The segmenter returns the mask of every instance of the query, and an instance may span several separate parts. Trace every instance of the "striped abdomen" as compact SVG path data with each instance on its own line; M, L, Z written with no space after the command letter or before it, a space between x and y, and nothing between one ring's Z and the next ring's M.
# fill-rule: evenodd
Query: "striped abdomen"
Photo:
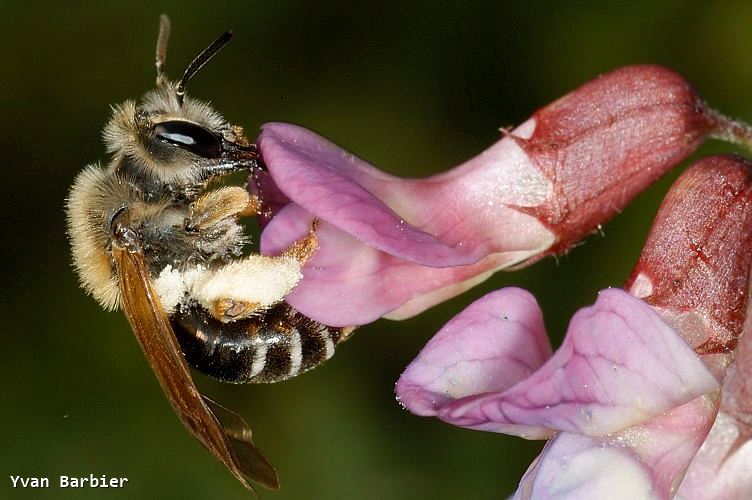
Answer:
M200 306L187 307L171 316L171 323L188 364L194 368L218 380L233 383L271 383L294 377L324 362L334 354L335 345L342 339L343 329L327 327L300 314L285 303L281 303L259 316L229 323L221 323Z

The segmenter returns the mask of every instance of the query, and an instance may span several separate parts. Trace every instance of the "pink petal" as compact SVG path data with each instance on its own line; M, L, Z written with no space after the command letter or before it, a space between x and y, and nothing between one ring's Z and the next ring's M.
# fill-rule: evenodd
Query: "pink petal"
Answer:
M449 322L436 334L404 372L397 383L396 390L398 400L413 413L423 416L435 416L440 409L452 401L470 395L489 392L503 391L529 376L553 354L547 338L541 312L535 299L529 292L515 288L508 288L489 294L472 304Z
M673 495L689 464L710 429L717 410L717 395L702 397L642 424L605 437L598 438L565 432L559 434L549 442L523 478L515 498L534 499L596 498L623 499L645 498L668 499Z
M678 491L676 498L684 500L747 500L752 498L752 442L740 433L740 425L734 418L720 412L706 440L695 457Z
M602 447L599 439L565 432L548 441L542 453L531 466L523 478L519 487L513 498L517 500L539 500L590 499L606 498L617 500L647 499L660 498L653 494L649 473L641 464L637 463L629 450L610 447Z
M323 221L317 231L319 249L304 270L304 279L286 298L287 302L308 317L331 326L344 326L364 324L374 321L389 311L392 318L407 317L459 293L486 278L491 271L517 261L520 254L516 252L493 254L475 265L443 268L426 267L393 256L366 245ZM307 234L313 216L294 204L290 204L271 220L261 237L261 252L267 254L278 254L293 242Z
M532 426L598 436L618 431L637 424L716 389L718 382L689 347L650 307L621 290L610 289L601 292L595 304L576 313L572 320L565 340L550 360L530 377L504 392L473 396L457 400L441 408L438 417L454 425L515 434L514 425L525 425L524 433Z
M531 238L536 249L544 242L552 243L552 237L535 219L508 208L504 204L518 204L528 207L541 202L552 189L511 138L500 141L481 156L458 168L463 171L462 183L467 185L463 199L458 199L456 182L440 181L438 177L428 181L414 181L396 178L378 170L323 138L301 127L280 123L264 124L258 143L274 181L296 204L347 233L375 248L394 256L427 266L442 267L472 264L491 253L514 248L529 249ZM510 218L519 224L538 226L528 230L526 236L509 231ZM478 220L467 220L466 215L472 209L483 222L493 224L496 236ZM486 166L489 161L499 165L497 171L492 173ZM399 207L401 215L397 215L391 206ZM507 176L507 181L500 184L501 176ZM497 187L486 191L495 182ZM455 170L452 180L459 175Z

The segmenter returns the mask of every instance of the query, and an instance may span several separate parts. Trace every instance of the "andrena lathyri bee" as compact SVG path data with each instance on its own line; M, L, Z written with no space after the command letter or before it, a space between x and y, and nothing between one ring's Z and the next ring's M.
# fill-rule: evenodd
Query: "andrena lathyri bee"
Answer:
M254 178L265 167L256 146L246 139L241 128L227 122L207 104L186 96L186 85L196 72L232 38L232 32L224 33L192 61L177 84L166 79L164 68L170 25L166 16L161 17L156 56L157 76L156 88L146 93L140 101L127 101L115 107L103 133L111 160L105 165L89 165L76 177L67 202L67 217L74 264L83 288L107 310L123 309L135 334L170 403L188 430L250 490L249 478L271 488L279 487L275 469L251 442L251 430L242 418L201 395L191 377L188 365L227 383L277 382L298 375L331 357L336 344L351 330L324 326L294 311L283 299L302 278L301 268L316 250L315 222L309 234L278 256L242 255L248 239L237 218L257 214L262 209L263 201L240 186L212 186L212 182L232 172L245 171Z

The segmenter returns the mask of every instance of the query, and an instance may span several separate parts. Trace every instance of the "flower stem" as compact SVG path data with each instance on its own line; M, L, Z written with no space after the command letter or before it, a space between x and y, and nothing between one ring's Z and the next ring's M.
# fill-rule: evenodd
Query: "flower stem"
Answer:
M742 121L730 118L711 108L707 107L706 114L711 126L711 130L710 137L721 140L737 144L744 147L750 152L752 152L752 126Z

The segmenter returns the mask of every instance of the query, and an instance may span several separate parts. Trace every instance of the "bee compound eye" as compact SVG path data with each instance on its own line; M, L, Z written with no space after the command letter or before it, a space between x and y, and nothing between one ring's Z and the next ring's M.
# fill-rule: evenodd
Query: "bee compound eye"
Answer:
M157 138L162 141L189 151L205 158L218 158L222 151L220 138L205 128L190 122L176 120L162 122L157 124L153 127L153 131Z

